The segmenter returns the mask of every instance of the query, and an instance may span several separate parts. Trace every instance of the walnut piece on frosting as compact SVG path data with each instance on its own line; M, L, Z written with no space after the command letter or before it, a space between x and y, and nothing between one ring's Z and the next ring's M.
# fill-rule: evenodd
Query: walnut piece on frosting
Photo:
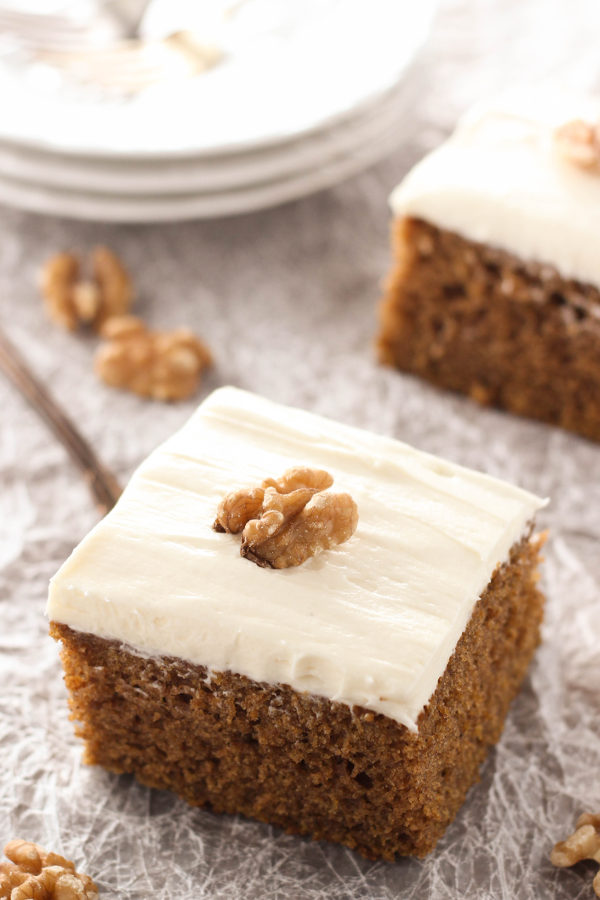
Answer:
M555 140L558 151L565 160L583 169L600 173L600 123L591 124L581 120L571 120L555 130Z
M333 485L333 478L326 471L301 467L295 467L287 471L278 479L269 478L264 480L261 486L241 489L227 494L219 504L214 529L219 532L242 533L241 555L262 567L285 568L299 565L312 556L346 541L354 534L358 521L357 503L347 494L328 493L325 489Z
M74 864L58 854L46 851L37 844L19 839L7 843L3 851L10 861L0 863L0 900L95 900L99 896L97 887L89 876L76 872Z
M578 818L575 832L564 841L557 843L551 852L550 859L553 865L560 867L566 867L574 865L583 860L593 860L600 863L600 815L585 813ZM594 877L593 886L596 895L600 898L600 869Z
M45 263L41 273L40 285L48 315L53 321L71 331L82 325L89 325L98 330L109 317L127 313L133 301L133 286L128 273L116 255L106 247L98 246L93 251L91 261L91 278L82 277L82 268L79 260L74 254L66 252L56 254Z
M278 479L268 478L263 481L260 487L239 489L226 495L219 505L214 529L221 532L238 533L242 531L249 520L257 518L261 514L266 488L273 488L281 495L288 494L299 489L307 489L313 492L325 490L333 484L333 479L330 474L323 470L311 469L304 467L295 467L288 470Z
M119 316L108 319L101 328L101 335L107 340L97 351L95 359L95 371L104 382L113 387L128 389L141 396L166 401L185 399L196 391L202 373L212 362L212 357L207 347L187 329L180 329L170 332L155 332L148 330L141 320L133 316Z

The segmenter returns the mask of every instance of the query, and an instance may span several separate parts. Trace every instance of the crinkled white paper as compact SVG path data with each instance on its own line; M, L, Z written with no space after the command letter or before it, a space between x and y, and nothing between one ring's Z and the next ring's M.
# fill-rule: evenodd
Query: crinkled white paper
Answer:
M422 448L513 481L553 500L538 524L550 529L543 584L548 600L543 642L521 693L511 710L501 742L483 767L482 778L435 852L425 860L373 864L342 848L292 837L261 824L191 809L175 797L81 765L81 747L73 735L56 648L42 616L48 579L97 518L86 487L65 453L17 393L0 376L0 842L21 835L65 854L96 879L105 898L185 900L263 898L306 900L377 898L501 898L523 900L591 898L594 865L556 871L547 860L553 843L567 834L582 810L600 812L600 447L568 433L475 406L375 364L371 341L380 280L389 266L387 193L408 166L443 134L468 102L525 74L552 74L563 83L600 87L597 41L600 12L596 0L573 0L567 13L560 0L455 0L444 5L418 74L422 104L399 137L398 153L383 165L330 192L259 215L206 223L138 228L85 225L1 211L0 320L106 461L124 481L138 462L188 417L193 403L171 406L147 403L100 386L91 372L94 339L63 334L44 320L34 285L38 264L53 251L105 241L122 254L139 284L139 308L155 326L189 325L203 335L214 349L217 365L197 399L219 384L230 383L410 442Z

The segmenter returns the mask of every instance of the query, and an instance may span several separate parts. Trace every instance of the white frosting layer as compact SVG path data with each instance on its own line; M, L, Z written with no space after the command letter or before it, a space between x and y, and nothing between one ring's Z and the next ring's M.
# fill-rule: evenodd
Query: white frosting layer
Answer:
M262 682L277 683L385 714L415 730L417 717L432 694L481 591L543 502L525 491L485 475L456 466L397 442L295 409L284 407L232 387L213 392L182 430L151 454L135 473L118 504L79 545L51 582L48 617L78 630L121 641L145 653L176 656L216 671L230 670ZM359 529L348 542L297 567L280 570L263 569L239 556L240 537L215 532L211 527L220 498L235 487L256 484L297 464L327 469L335 478L333 490L348 491L359 505Z
M525 260L551 264L565 277L600 286L600 253L597 246L600 229L600 175L583 170L561 158L554 145L553 132L557 126L575 118L600 121L600 103L586 99L525 93L521 98L513 96L490 106L478 106L465 116L450 139L422 160L393 192L390 200L395 216L413 215L472 240L495 246Z

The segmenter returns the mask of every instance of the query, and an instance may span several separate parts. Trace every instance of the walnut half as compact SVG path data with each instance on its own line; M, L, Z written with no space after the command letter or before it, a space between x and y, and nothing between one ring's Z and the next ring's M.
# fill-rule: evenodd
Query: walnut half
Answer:
M211 364L212 358L208 348L187 329L180 329L170 332L155 332L148 330L141 320L133 316L117 316L104 323L101 333L108 341L98 349L95 359L95 373L107 384L114 387L128 389L141 396L167 401L179 400L188 397L197 389L202 371Z
M95 900L99 896L97 887L89 876L76 872L74 864L56 853L48 852L35 843L19 839L9 842L3 850L10 862L0 862L0 900Z
M559 127L555 132L555 142L558 151L563 158L570 163L585 170L600 173L600 123L591 124L582 120L573 120Z
M284 568L300 565L309 558L346 541L354 534L358 521L357 503L347 494L328 493L324 490L333 484L333 478L325 471L300 466L287 471L278 479L266 478L259 487L244 488L230 493L219 504L214 529L219 532L242 533L241 555L261 567Z
M127 314L133 300L133 289L131 280L122 263L112 251L102 245L93 250L91 261L91 278L82 278L80 261L74 254L66 252L57 254L46 262L41 273L40 286L48 314L51 319L71 331L76 329L80 324L90 325L98 331L108 317Z
M575 832L564 841L557 843L554 847L550 856L552 864L559 867L566 867L574 865L583 860L593 860L600 863L600 815L585 813L578 818ZM600 898L600 871L594 876L593 887L596 894Z

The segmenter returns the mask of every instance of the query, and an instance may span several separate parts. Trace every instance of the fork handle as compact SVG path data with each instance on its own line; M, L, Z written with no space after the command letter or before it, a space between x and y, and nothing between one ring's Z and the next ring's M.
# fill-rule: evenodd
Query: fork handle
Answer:
M116 18L122 28L122 37L128 40L140 38L140 30L143 19L148 8L151 4L152 0L113 0L105 5L109 7L114 18Z
M116 478L101 462L90 445L71 420L32 372L19 352L5 334L0 330L0 369L21 392L67 450L71 458L81 471L89 487L97 506L103 514L109 511L116 503L121 493L121 488Z

